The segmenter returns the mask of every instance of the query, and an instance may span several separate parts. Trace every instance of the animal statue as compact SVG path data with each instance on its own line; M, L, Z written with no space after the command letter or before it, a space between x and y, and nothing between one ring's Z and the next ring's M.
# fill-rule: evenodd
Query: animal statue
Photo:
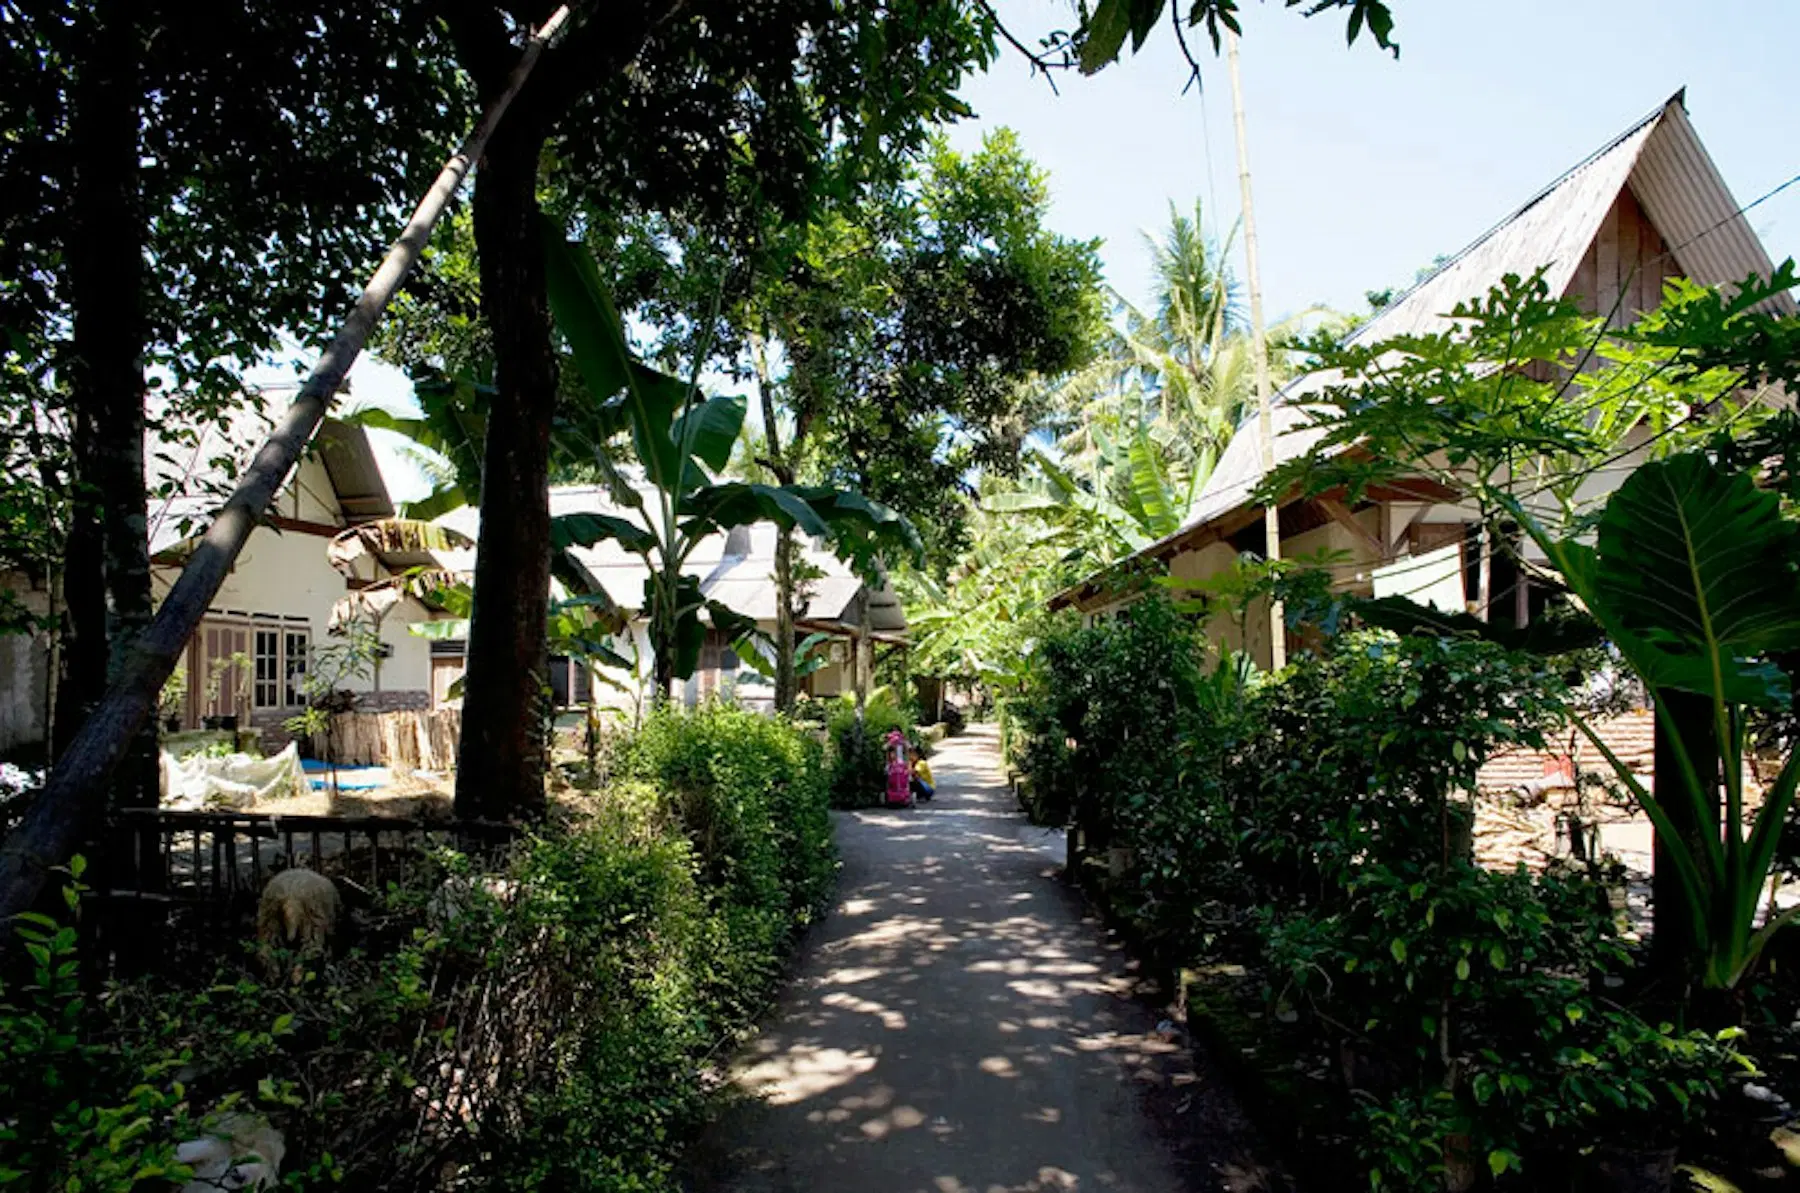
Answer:
M438 929L446 928L489 903L504 905L510 904L517 892L518 883L501 875L489 874L481 876L453 875L446 878L429 900L426 909L428 925Z
M280 1166L285 1154L285 1138L262 1117L234 1113L223 1118L211 1128L205 1137L180 1144L176 1153L176 1160L190 1169L192 1176L182 1187L181 1193L216 1193L220 1190L250 1190L273 1189L278 1185Z
M295 947L302 954L320 955L326 951L341 912L341 900L337 887L328 877L311 870L295 867L275 875L265 887L259 903L257 926L258 940L265 952L277 946Z

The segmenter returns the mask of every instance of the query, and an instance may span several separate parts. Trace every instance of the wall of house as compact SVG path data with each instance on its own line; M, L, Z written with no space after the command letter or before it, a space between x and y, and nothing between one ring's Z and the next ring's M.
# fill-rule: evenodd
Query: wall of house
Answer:
M337 525L342 521L330 477L318 455L310 455L301 461L288 488L281 493L273 504L272 513L318 524Z
M293 529L279 530L267 526L256 528L209 609L209 616L246 618L293 617L304 618L314 652L333 641L329 634L333 605L346 594L344 578L326 559L327 536ZM428 640L410 633L407 626L426 617L425 611L407 601L390 612L381 625L380 638L392 653L381 661L379 675L353 676L342 681L343 688L362 693L381 693L370 705L383 708L422 707L429 705L430 663ZM329 514L303 491L298 502L283 501L288 509L299 508L304 521L315 522ZM251 722L264 726L275 726L298 709L289 707L256 710ZM154 595L160 601L176 578L179 569L158 567L153 572ZM189 691L201 692L208 677L196 671L190 652ZM320 481L324 471L314 461L301 466L317 468Z
M1639 315L1660 305L1663 281L1680 273L1664 242L1627 186L1602 220L1602 224L1575 272L1566 293L1591 312L1611 315L1609 322L1616 326L1632 323Z

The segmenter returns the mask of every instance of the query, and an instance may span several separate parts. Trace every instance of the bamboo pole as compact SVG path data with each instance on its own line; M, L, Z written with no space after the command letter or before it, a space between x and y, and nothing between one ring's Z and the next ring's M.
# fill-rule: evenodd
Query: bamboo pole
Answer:
M126 652L114 683L72 741L22 822L0 848L0 922L32 908L52 868L69 858L99 810L107 781L155 704L160 690L249 537L322 422L337 391L397 287L417 261L436 224L549 43L568 20L569 6L559 6L527 43L505 86L432 184L269 438L262 444L229 500L217 515L148 628Z
M1228 27L1225 32L1229 75L1232 92L1236 149L1239 172L1248 287L1251 311L1252 346L1258 399L1258 429L1261 442L1261 466L1265 477L1274 470L1275 462L1271 383L1259 275L1257 239L1253 211L1252 190L1239 62L1238 36ZM1279 670L1286 662L1284 611L1281 601L1271 600L1269 614L1271 668ZM1280 561L1281 553L1278 507L1272 503L1265 507L1265 556L1271 564Z

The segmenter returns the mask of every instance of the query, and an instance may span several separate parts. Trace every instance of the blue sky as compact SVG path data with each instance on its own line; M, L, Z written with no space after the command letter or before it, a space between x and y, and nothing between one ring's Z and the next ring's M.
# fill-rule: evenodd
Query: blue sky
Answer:
M1364 40L1347 48L1338 15L1304 18L1273 0L1245 0L1242 59L1266 309L1271 321L1320 303L1346 311L1363 309L1365 291L1406 284L1437 255L1455 252L1684 85L1691 118L1741 206L1800 173L1800 121L1792 117L1794 54L1800 46L1800 0L1742 0L1706 5L1660 0L1390 0L1402 53L1396 61ZM1092 78L1060 74L1056 95L1010 47L962 93L979 116L950 130L953 145L970 150L993 127L1013 127L1028 154L1050 173L1052 228L1066 235L1101 238L1107 280L1134 302L1147 294L1148 257L1140 233L1163 228L1171 201L1188 211L1198 197L1216 231L1230 227L1240 211L1229 89L1222 57L1215 60L1203 37L1191 40L1205 67L1203 96L1181 90L1187 70L1166 27L1135 55ZM1749 217L1775 260L1800 253L1800 184L1760 205ZM1070 20L1067 0L995 0L1004 21L1026 42ZM351 374L356 397L391 405L407 401L411 388L398 371L366 357ZM416 496L417 476L404 466L387 469L398 498Z
M1271 319L1319 303L1361 310L1365 291L1409 283L1418 268L1469 243L1564 171L1685 85L1690 116L1741 206L1800 172L1800 121L1792 116L1795 53L1800 47L1800 4L1792 0L1742 0L1704 5L1658 0L1390 0L1402 53L1395 61L1364 39L1347 48L1342 17L1330 13L1307 19L1271 0L1244 0L1242 65L1266 309ZM951 131L953 145L972 149L986 129L1007 125L1019 133L1025 151L1049 172L1054 201L1050 224L1065 235L1100 237L1108 281L1134 302L1146 296L1148 261L1140 233L1165 226L1170 201L1188 211L1197 197L1222 232L1240 211L1228 78L1203 37L1189 40L1204 64L1204 96L1180 94L1187 69L1166 26L1143 49L1093 78L1059 74L1057 95L1010 49L963 93L980 117ZM1759 206L1749 217L1775 260L1800 253L1800 184ZM1002 19L1026 42L1069 20L1065 0L996 0Z

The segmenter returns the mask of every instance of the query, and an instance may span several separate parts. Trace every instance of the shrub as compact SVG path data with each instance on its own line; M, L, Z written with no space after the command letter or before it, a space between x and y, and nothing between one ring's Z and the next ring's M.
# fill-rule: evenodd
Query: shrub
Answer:
M1470 840L1476 772L1496 748L1540 745L1566 714L1567 686L1552 664L1473 639L1341 633L1276 675L1250 675L1238 660L1215 660L1193 621L1155 595L1102 624L1056 623L1041 643L1030 677L1004 710L1003 741L1010 762L1028 774L1034 816L1079 827L1107 860L1083 874L1161 959L1183 964L1214 957L1247 963L1265 979L1266 1024L1302 1071L1345 1070L1329 1130L1349 1125L1349 1144L1372 1188L1430 1190L1484 1168L1498 1178L1538 1156L1562 1157L1609 1138L1681 1139L1700 1125L1734 1073L1749 1065L1729 1040L1660 1028L1595 993L1628 986L1631 964L1605 890L1610 876L1584 871L1494 873L1474 864Z
M39 1186L111 1192L168 1185L173 1145L199 1136L201 1112L235 1108L267 1116L286 1139L285 1187L562 1189L621 1193L671 1189L678 1150L709 1110L711 1060L745 1030L771 987L790 941L825 895L834 867L820 745L788 723L721 706L690 713L660 710L621 748L615 781L585 810L514 846L497 875L481 880L476 858L445 851L415 858L406 883L372 893L343 955L302 965L298 982L268 984L248 943L204 964L112 985L98 1004L81 999L73 930L42 923L29 928L36 982L0 1022L0 1173L27 1171Z

